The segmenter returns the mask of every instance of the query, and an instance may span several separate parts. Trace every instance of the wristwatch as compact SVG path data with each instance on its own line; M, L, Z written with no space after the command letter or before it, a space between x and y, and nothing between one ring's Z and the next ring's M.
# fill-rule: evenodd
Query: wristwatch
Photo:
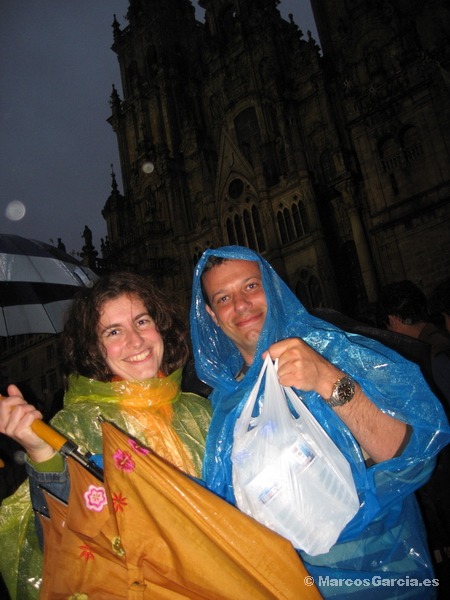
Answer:
M336 407L341 406L349 402L353 399L355 392L355 382L350 376L346 375L345 376L337 380L333 387L333 391L329 399L325 399L326 404L331 407Z

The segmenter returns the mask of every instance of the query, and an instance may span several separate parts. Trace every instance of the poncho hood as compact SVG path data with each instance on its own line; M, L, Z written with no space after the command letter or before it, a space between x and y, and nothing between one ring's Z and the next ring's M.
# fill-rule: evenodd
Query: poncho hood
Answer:
M196 370L200 378L213 388L231 391L236 389L237 383L234 377L241 367L243 360L237 348L213 321L206 312L206 306L201 287L201 275L208 260L212 255L228 259L245 260L257 262L261 270L263 286L267 297L268 310L265 324L259 337L255 359L252 365L252 372L259 372L262 365L261 355L272 343L285 337L287 332L295 323L295 330L306 336L312 324L323 323L308 313L288 287L276 273L270 264L253 251L243 247L230 246L205 251L195 269L193 285L193 296L190 315L192 340L194 349Z

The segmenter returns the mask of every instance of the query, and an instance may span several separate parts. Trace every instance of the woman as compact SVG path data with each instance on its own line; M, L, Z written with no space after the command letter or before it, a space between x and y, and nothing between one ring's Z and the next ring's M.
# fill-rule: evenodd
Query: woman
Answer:
M72 302L62 338L62 359L67 385L63 409L52 420L53 426L78 444L82 451L100 454L102 445L98 415L112 421L188 474L200 477L206 432L210 421L209 401L195 394L181 391L182 370L189 357L187 330L177 312L145 278L131 273L115 273L98 280L90 290L84 291ZM0 431L20 443L28 454L27 465L33 507L41 512L47 511L39 485L44 486L62 499L67 499L69 483L65 460L31 430L31 423L42 415L22 397L20 390L13 384L8 387L9 397L0 403ZM35 533L29 523L31 513L26 484L0 508L0 557L1 569L7 581L12 598L36 597L34 586L28 584L35 574L24 569L17 574L14 568L19 554L21 564L35 565L35 542L31 539ZM26 544L19 541L14 553L13 539L21 540L19 531L28 528ZM18 535L12 536L11 527L16 523Z

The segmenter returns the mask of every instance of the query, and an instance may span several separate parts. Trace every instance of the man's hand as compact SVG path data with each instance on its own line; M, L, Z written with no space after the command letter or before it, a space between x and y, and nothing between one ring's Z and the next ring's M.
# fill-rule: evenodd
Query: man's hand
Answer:
M273 360L278 359L278 377L280 384L288 387L292 386L304 391L314 391L318 393L325 399L330 398L335 382L345 374L328 361L302 340L298 338L289 338L270 345L268 352ZM265 351L263 358L268 355Z
M411 428L405 423L394 418L380 410L375 403L364 394L360 386L356 385L355 396L351 401L341 406L333 408L336 413L347 426L366 453L375 462L380 462L397 456L401 452L411 433ZM337 380L343 377L343 372L319 354L301 339L295 338L289 338L273 344L263 355L264 359L269 352L272 359L278 358L278 378L281 385L294 387L304 391L316 391L325 401L331 396L333 387Z

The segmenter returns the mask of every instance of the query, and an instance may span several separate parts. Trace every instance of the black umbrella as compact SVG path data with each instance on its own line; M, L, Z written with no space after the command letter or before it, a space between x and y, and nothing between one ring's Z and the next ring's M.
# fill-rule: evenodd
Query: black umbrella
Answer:
M6 336L36 333L59 333L63 328L65 313L75 294L81 287L91 287L98 277L92 270L84 266L75 258L63 251L46 243L13 235L0 234L0 336Z

